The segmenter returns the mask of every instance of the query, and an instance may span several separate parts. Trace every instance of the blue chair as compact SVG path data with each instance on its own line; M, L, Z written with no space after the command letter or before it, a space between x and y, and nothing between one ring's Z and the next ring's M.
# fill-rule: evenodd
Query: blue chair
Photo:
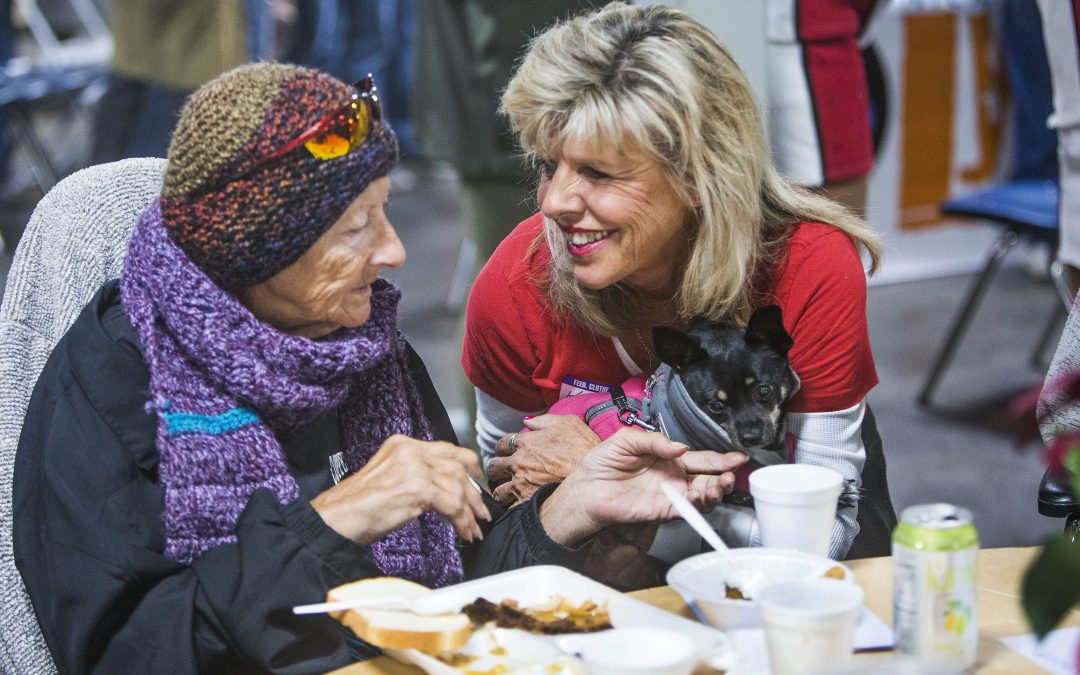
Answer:
M1009 182L951 198L940 206L941 214L975 218L994 223L1000 227L1001 234L991 247L986 263L972 284L918 396L919 406L929 407L933 393L936 388L988 287L1008 252L1021 241L1043 244L1056 251L1058 236L1058 186L1056 181L1032 179ZM1054 329L1071 304L1066 293L1064 301L1049 322L1035 354L1036 359L1052 336ZM1055 274L1055 281L1060 281L1060 274Z

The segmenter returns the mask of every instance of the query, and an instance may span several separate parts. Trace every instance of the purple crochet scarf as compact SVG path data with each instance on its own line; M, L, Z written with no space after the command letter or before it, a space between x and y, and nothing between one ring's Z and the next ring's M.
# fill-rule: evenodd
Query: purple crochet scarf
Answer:
M330 409L338 409L345 462L352 472L365 465L388 436L399 433L429 440L432 436L416 390L406 371L404 349L396 330L397 289L381 279L373 288L371 317L359 328L339 331L316 341L283 333L255 318L235 297L216 286L166 235L157 199L140 218L131 239L120 283L122 304L139 335L150 372L151 408L158 416L159 478L165 489L166 555L185 564L219 544L235 541L234 526L254 489L271 488L283 504L301 497L275 434L296 430ZM384 574L405 577L436 588L461 580L462 568L452 528L433 512L427 512L372 545L374 560Z

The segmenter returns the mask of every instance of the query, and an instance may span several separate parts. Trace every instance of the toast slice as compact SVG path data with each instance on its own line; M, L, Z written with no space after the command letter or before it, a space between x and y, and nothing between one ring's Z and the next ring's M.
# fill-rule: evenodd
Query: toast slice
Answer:
M377 609L352 609L330 613L331 616L353 631L362 640L383 649L415 649L426 652L437 652L458 649L467 642L472 632L472 624L466 615L459 613L435 615L419 615L408 611ZM333 588L328 593L327 602L345 601L361 597L396 596L412 600L432 592L428 587L403 579L390 577L380 577L358 581Z

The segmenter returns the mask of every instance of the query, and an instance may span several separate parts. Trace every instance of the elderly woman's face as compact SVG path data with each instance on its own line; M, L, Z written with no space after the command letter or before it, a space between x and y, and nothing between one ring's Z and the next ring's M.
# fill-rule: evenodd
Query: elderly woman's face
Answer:
M677 289L689 249L688 235L684 227L689 212L664 176L662 165L643 151L630 151L626 155L582 141L565 141L557 156L546 161L538 192L538 201L544 214L558 225L578 282L589 289L600 289L621 282L649 295L670 297Z
M239 299L258 318L287 333L312 338L321 337L343 327L357 327L366 321L370 314L371 285L383 267L399 267L405 261L405 251L384 211L390 188L389 178L383 177L372 182L330 229L325 232L297 261L266 281L238 292Z

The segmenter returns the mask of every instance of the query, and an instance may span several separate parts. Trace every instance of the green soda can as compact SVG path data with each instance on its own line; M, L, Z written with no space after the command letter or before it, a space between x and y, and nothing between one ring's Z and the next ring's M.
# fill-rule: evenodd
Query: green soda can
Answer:
M936 665L959 669L968 669L975 663L978 638L976 604L976 561L979 542L970 511L950 504L939 503L911 506L902 511L900 521L891 538L894 574L893 623L897 651Z

